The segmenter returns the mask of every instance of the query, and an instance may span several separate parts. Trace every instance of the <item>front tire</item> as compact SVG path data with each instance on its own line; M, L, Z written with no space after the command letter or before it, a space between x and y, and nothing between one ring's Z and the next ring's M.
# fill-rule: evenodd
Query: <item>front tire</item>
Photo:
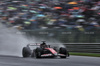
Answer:
M36 58L41 58L42 50L42 48L38 48L35 50L35 54Z
M66 48L61 47L59 50L60 55L61 54L64 54L66 56L60 56L60 58L67 58L65 57L69 56L69 54Z

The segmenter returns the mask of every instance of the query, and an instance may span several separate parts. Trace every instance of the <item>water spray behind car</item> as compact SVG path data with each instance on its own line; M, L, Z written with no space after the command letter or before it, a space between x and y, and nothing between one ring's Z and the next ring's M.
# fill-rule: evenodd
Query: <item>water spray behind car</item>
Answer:
M21 56L21 48L26 45L26 44L30 42L27 38L25 38L23 34L19 34L19 31L13 28L6 28L4 25L0 24L0 48L1 52L0 50L0 55L6 55L17 56ZM34 41L34 40L33 39L33 41Z
M1 24L0 25L0 48L1 52L0 50L0 55L5 55L18 56L22 56L21 51L22 53L22 47L28 45L26 44L31 43L42 42L40 41L44 40L48 43L51 43L53 46L53 43L60 43L60 42L54 39L50 39L49 41L46 37L45 39L41 38L31 37L30 39L25 36L25 33L21 32L14 28L7 28ZM57 45L60 46L64 46L62 45Z

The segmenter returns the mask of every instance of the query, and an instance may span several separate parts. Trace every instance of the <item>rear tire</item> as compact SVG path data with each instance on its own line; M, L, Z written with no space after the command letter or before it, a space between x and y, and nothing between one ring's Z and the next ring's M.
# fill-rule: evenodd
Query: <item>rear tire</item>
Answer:
M31 54L30 48L26 47L23 47L22 51L22 55L25 59L25 57L29 57Z

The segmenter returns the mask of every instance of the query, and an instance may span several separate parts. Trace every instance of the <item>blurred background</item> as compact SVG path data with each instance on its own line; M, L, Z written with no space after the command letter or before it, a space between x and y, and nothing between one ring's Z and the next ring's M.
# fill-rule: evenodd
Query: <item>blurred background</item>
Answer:
M35 42L43 40L45 40L52 43L64 43L67 47L69 51L78 52L94 52L99 53L100 51L100 13L100 1L98 0L0 0L0 24L2 23L3 27L0 27L0 36L4 37L2 39L2 40L6 40L8 41L1 44L3 44L10 43L9 47L13 46L17 38L17 40L16 47L18 44L18 48L21 44L23 44L22 46L28 43L29 42ZM14 35L16 34L24 34L22 35ZM17 51L19 51L23 48L19 48L21 49ZM17 30L15 29L13 28L17 28ZM11 42L14 41L13 43ZM11 31L11 35L10 33ZM13 32L15 33L12 33Z
M100 29L100 1L98 0L0 0L0 22L6 25L6 27L15 27L20 30L26 32L29 37L30 34L30 36L34 35L32 36L47 38L45 37L54 38L64 43L83 43L99 43L100 41L100 37L99 33Z

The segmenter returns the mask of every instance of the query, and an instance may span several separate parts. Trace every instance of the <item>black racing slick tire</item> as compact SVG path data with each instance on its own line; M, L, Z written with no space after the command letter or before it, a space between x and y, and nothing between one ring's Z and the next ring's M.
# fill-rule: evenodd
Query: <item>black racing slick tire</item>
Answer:
M60 55L61 54L64 54L66 56L60 56L60 58L66 58L69 54L66 48L61 47L59 50Z
M22 55L25 59L25 57L30 57L31 53L31 52L30 48L27 47L23 47L22 51Z
M36 58L41 58L42 50L42 48L36 48L35 53Z

